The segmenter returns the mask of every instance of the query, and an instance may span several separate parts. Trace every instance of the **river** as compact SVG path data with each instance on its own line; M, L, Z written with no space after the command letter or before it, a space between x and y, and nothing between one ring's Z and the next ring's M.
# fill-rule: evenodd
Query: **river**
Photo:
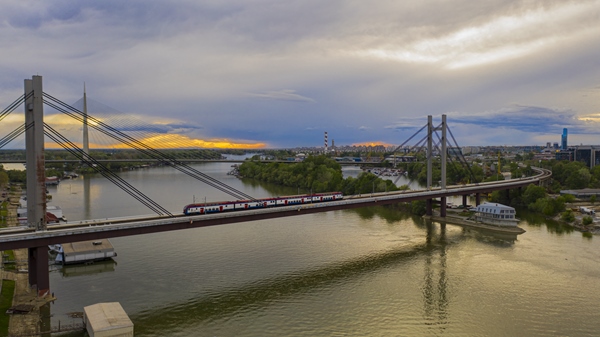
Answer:
M67 324L76 321L65 314L99 302L119 301L134 323L136 336L559 336L593 336L598 334L597 305L600 301L600 237L589 238L576 231L522 212L520 226L527 231L512 242L448 224L445 229L392 208L370 207L365 208L154 234L110 239L118 254L114 262L57 269L50 274L51 290L58 299L51 305L52 325ZM149 210L100 176L93 175L65 181L50 189L53 204L61 206L66 217L75 220L150 214ZM122 177L172 212L178 214L187 203L232 199L168 167L121 172ZM285 188L240 179L227 175L231 164L210 163L193 165L198 169L254 197L297 193L297 188ZM355 169L345 168L345 175L352 175Z

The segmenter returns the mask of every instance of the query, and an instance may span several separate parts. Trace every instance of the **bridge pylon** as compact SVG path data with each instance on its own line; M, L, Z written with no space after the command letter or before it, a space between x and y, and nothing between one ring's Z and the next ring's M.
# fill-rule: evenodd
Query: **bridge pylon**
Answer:
M46 198L44 144L43 97L42 76L32 76L32 79L24 79L25 104L26 146L27 209L27 224L29 228L33 228L37 231L43 231L47 230L46 213ZM48 245L38 247L28 248L28 259L29 283L30 287L36 287L40 297L49 294L49 288Z
M427 189L431 191L432 185L433 159L433 134L437 131L441 131L441 151L440 155L441 159L441 177L440 186L442 190L446 190L446 174L447 148L447 128L446 115L442 114L442 122L440 126L434 128L432 121L432 116L428 114L427 135ZM445 217L446 215L446 197L440 197L440 216ZM433 202L432 198L427 200L426 214L430 216L433 214L432 207L433 209Z

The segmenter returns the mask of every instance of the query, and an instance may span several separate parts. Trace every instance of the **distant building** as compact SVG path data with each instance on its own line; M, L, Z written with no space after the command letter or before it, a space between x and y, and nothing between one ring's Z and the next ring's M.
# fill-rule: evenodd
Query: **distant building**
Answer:
M557 150L559 149L559 143L557 142L556 141L553 145L554 149Z
M560 150L555 153L555 160L578 161L583 162L587 167L591 169L596 166L600 164L600 145L583 145L571 147L566 150Z
M600 197L600 189L581 189L577 190L562 190L560 191L560 195L564 195L568 194L572 195L576 198L581 199L588 199L595 195L596 197Z
M466 146L462 148L462 153L465 154L476 154L480 153L480 147L474 146Z
M573 161L580 161L585 163L587 167L591 169L595 166L600 164L600 146L577 146L574 148Z
M561 150L556 152L555 153L555 159L561 161L573 161L573 151L565 150Z
M567 143L568 132L567 128L564 128L563 131L561 138L561 150L567 150L568 148L568 141Z
M462 156L462 151L460 147L448 147L447 150L447 154L451 156Z

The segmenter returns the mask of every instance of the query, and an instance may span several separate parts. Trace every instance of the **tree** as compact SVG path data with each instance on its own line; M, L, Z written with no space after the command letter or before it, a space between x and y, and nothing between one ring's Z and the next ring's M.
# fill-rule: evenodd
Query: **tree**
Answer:
M590 216L584 216L582 220L582 224L585 226L587 226L593 223L593 218Z
M591 178L591 174L587 168L581 168L574 172L568 177L566 181L566 185L570 188L577 189L582 189L587 187L589 183Z
M416 215L422 216L422 215L426 214L426 202L423 200L420 200L416 201L412 201L411 206L411 212Z
M570 203L574 202L576 198L575 197L574 195L570 194L566 194L561 196L564 198L565 202L566 203Z
M7 173L5 171L1 170L0 173L0 186L5 186L9 181L9 177Z
M561 220L562 220L569 223L573 222L575 219L575 217L572 211L570 210L566 210L568 211L563 212L561 216Z
M532 184L531 184L529 185L528 185L524 193L523 192L522 200L525 205L528 205L533 203L537 200L541 198L545 198L547 195L545 190L543 187Z
M597 197L596 195L592 195L590 198L590 202L593 204L597 201Z

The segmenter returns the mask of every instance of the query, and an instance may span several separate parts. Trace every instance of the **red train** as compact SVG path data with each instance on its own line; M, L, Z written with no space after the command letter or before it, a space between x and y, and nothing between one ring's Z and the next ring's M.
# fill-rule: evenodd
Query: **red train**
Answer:
M314 203L341 200L343 196L342 192L331 192L329 193L323 193L308 195L300 195L279 197L251 200L225 201L219 202L201 203L186 205L183 210L184 215L190 215L225 212L271 207L284 206L299 204Z

